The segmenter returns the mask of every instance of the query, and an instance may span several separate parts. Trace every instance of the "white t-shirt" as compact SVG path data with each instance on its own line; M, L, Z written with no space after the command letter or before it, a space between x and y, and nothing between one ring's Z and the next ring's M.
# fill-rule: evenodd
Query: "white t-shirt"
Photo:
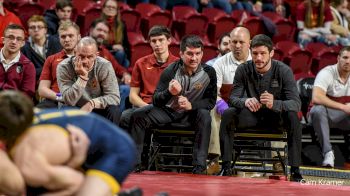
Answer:
M233 80L235 75L235 72L237 68L241 63L235 59L232 52L230 52L228 53L216 60L213 66L216 72L217 78L217 84L218 90L221 88L222 84L233 84ZM248 56L247 61L252 59L250 52L249 52Z
M331 65L324 68L318 73L315 80L314 85L324 90L328 96L337 97L339 97L350 96L350 79L347 80L345 84L343 84L340 78L338 70L337 64L333 65Z
M3 54L3 49L1 49L0 52L0 60L5 70L6 73L7 71L10 67L16 63L18 63L20 58L21 53L19 51L18 53L14 59L8 63L7 64L5 58Z

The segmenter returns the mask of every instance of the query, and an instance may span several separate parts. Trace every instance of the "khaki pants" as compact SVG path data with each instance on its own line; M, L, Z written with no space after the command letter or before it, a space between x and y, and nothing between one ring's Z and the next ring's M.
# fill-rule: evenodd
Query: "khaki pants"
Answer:
M211 111L210 113L211 117L211 133L209 146L208 153L211 154L215 154L219 155L221 154L220 149L220 139L219 135L220 127L221 116L217 114L216 109L216 107L214 107Z

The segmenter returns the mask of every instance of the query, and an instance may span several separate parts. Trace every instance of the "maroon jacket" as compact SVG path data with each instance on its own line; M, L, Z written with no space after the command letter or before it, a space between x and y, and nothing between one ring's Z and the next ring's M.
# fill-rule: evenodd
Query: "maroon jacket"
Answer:
M34 97L35 93L36 75L35 68L32 62L28 59L22 54L20 56L19 62L12 65L5 73L5 69L0 61L0 89L12 89L19 90L25 93L32 98Z

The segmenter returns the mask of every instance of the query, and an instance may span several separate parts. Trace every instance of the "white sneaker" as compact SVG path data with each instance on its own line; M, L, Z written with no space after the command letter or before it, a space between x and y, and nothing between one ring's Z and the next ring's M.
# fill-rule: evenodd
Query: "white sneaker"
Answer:
M324 156L324 159L322 165L323 166L328 167L332 167L332 168L334 167L334 163L335 157L333 151L331 151L327 152Z

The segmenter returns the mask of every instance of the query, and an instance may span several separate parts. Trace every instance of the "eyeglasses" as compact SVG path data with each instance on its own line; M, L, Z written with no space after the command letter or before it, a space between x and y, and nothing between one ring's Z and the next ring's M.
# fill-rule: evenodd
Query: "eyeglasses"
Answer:
M37 30L35 29L40 30L47 27L43 26L29 26L31 27L27 27L31 30Z
M114 6L105 6L105 8L116 10L118 7Z
M16 37L12 35L8 35L10 36L5 36L5 38L11 40L9 41L14 41L15 40L19 42L25 41L24 40L24 38L22 37Z

